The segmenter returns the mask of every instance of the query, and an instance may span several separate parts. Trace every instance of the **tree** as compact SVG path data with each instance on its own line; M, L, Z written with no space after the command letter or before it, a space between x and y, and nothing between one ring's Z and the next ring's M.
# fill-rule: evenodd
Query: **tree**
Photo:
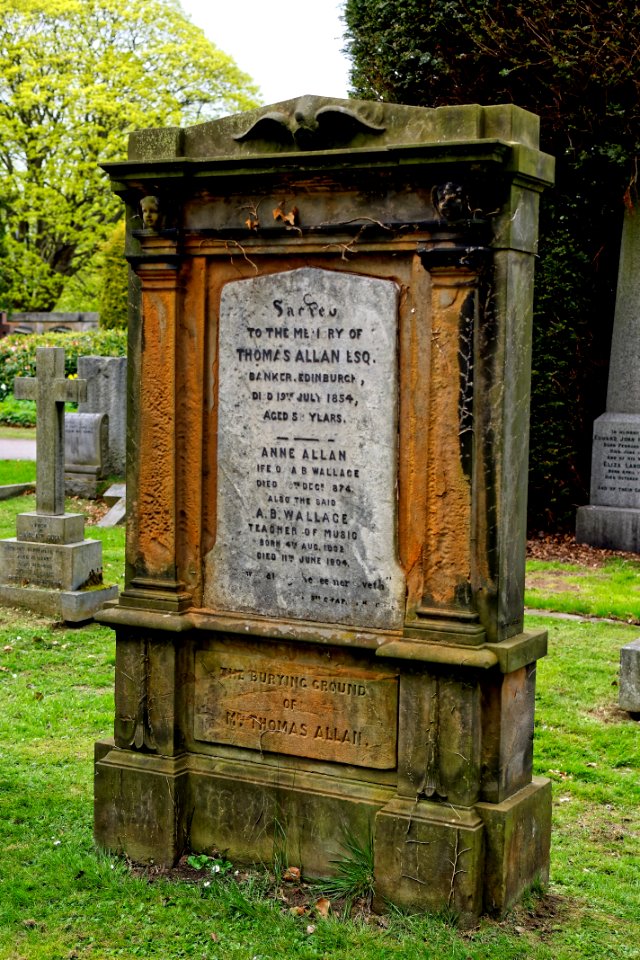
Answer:
M125 242L125 223L122 219L117 225L102 250L103 261L99 299L100 327L104 329L126 329L128 317L129 281L129 267L127 262L124 258Z
M535 303L530 476L530 523L536 526L573 526L576 505L588 501L592 420L604 410L607 365L614 304L623 204L635 201L636 158L640 149L640 7L626 0L527 0L346 0L347 48L353 60L352 83L357 96L429 106L468 102L490 104L514 102L541 115L541 148L557 157L556 188L543 197Z
M0 235L4 232L7 252L0 269L14 309L51 309L68 279L87 263L109 234L121 214L121 203L113 196L98 163L126 158L126 134L133 129L195 122L256 106L257 88L226 54L220 52L182 12L176 0L0 0Z

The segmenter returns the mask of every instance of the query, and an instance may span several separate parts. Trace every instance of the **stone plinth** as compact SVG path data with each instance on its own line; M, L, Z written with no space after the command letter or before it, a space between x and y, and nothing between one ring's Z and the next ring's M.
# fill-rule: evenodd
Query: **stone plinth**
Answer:
M577 509L576 536L578 541L609 549L640 552L640 414L622 413L607 413L595 420L593 432L592 463L590 505Z
M183 130L144 131L131 135L129 161L106 168L128 208L127 254L134 272L128 357L127 564L125 591L99 617L117 630L114 740L96 744L95 836L100 845L141 861L171 864L186 850L223 849L234 863L269 862L284 856L311 878L335 873L346 831L364 843L374 837L376 901L419 910L452 910L468 925L484 911L504 913L532 880L549 875L550 784L532 778L536 662L546 652L546 633L523 633L523 606L531 308L539 191L552 180L552 160L539 152L537 118L515 107L420 108L306 97Z
M24 585L30 584L64 590L77 590L83 587L101 582L102 574L101 551L101 543L92 539L69 544L57 544L21 540L10 539L0 541L0 560L2 581L7 584Z
M102 587L102 544L98 541L83 538L84 517L68 514L62 517L44 518L29 513L17 517L18 537L0 541L0 603L30 609L71 622L89 620L107 601L117 598L117 587ZM66 522L68 529L80 527L80 536L74 541L68 542L67 537L74 534L57 533L56 528L62 526L56 521ZM42 539L34 539L41 530ZM43 520L57 522L41 524Z

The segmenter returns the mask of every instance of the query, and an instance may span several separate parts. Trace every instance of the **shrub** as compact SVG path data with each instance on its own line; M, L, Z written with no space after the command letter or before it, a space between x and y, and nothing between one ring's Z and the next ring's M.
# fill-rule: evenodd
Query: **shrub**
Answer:
M37 347L63 347L65 351L65 373L67 377L77 373L77 360L79 356L126 356L126 331L118 330L93 330L76 334L62 333L32 334L28 335L14 334L0 340L0 401L13 394L13 382L15 377L36 375L35 363Z
M33 401L20 401L15 399L12 394L0 401L0 423L6 424L12 426L19 426L24 427L35 426L36 422L36 403Z

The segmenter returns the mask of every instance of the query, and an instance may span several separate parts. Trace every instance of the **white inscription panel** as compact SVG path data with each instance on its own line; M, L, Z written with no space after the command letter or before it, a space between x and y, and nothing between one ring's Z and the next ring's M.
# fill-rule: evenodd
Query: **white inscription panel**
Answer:
M607 413L595 420L592 454L591 503L595 505L636 508L640 507L640 416L631 414L613 414Z
M219 351L218 518L217 542L207 559L205 602L209 607L261 615L384 628L398 627L403 620L405 583L396 559L397 371L396 329L398 289L394 282L317 269L305 268L274 275L227 284L221 297Z

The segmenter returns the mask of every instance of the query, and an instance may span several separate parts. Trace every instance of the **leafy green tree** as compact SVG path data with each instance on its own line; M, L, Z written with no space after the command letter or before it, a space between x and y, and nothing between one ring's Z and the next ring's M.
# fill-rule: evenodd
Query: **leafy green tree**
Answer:
M126 134L133 129L195 122L256 106L257 88L226 54L217 49L185 16L176 0L0 0L0 232L5 231L6 252L0 270L15 309L50 309L58 299L66 280L87 264L121 217L121 207L98 163L126 157Z
M8 281L0 269L0 311L8 311L10 306L9 297ZM0 220L0 265L7 255L7 248L6 235Z
M128 320L129 266L124 257L125 243L125 221L120 221L106 243L103 249L103 265L101 271L101 283L99 299L100 327L104 329L126 329Z
M640 150L640 6L625 0L468 0L347 0L345 15L354 94L362 97L429 106L468 102L490 104L514 102L541 115L541 147L557 157L556 188L543 197L535 308L530 475L530 524L540 527L573 526L576 505L588 501L592 420L604 410L607 371L624 203L635 202L636 158Z

